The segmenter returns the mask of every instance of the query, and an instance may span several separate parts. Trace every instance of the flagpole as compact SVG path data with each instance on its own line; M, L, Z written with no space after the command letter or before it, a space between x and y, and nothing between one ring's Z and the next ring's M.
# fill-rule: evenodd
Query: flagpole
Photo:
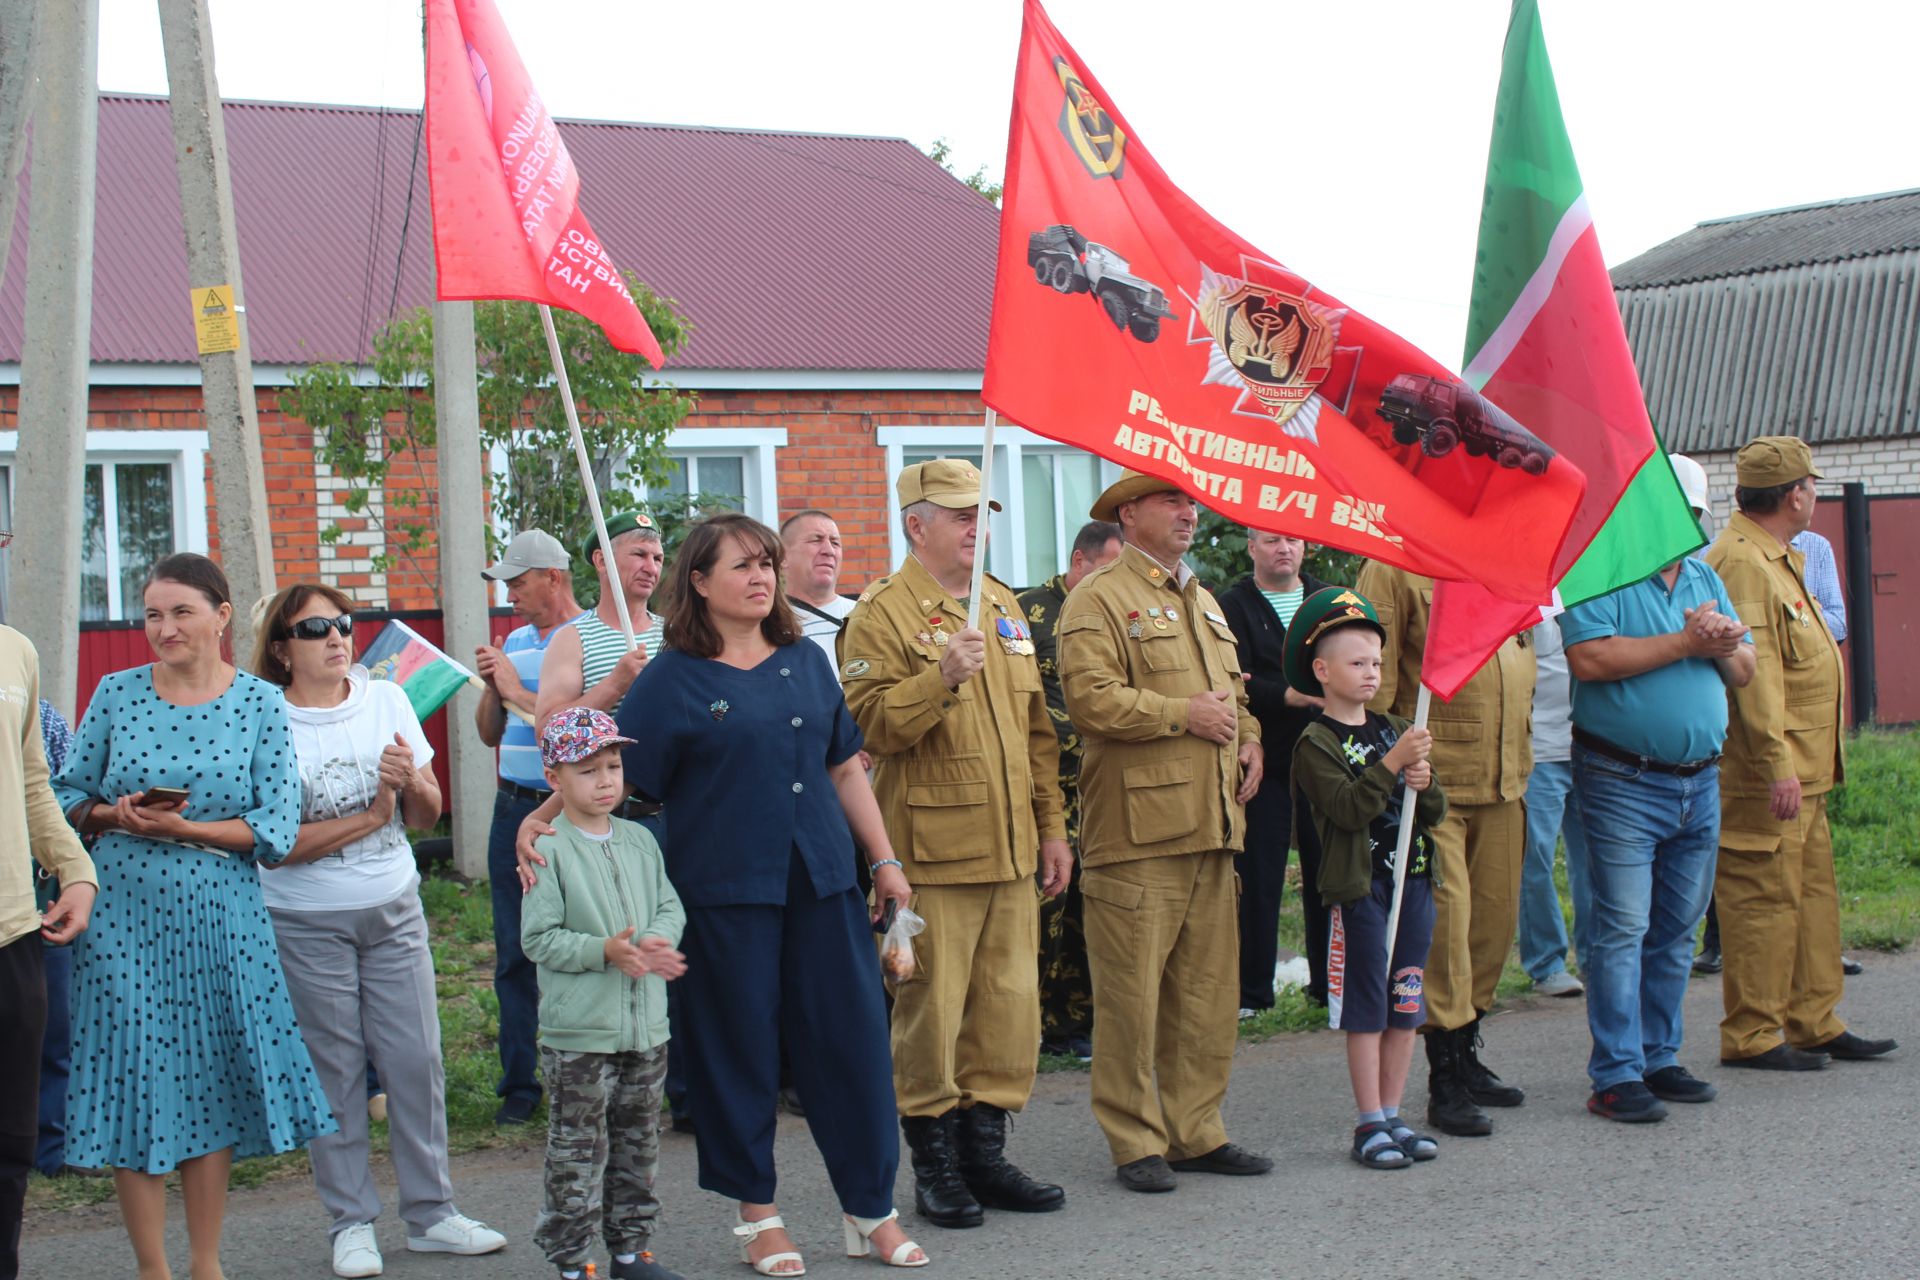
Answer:
M995 411L990 408L986 411L983 442L980 501L977 515L975 556L971 574L967 626L971 630L978 627L981 611L981 586L987 558L996 417Z
M619 621L629 651L638 645L606 525L561 351L549 306L543 303L538 305L551 360L570 431L570 436L611 591L615 599Z
M1403 903L1405 879L1413 833L1417 793L1409 786L1405 793L1397 836L1393 872L1393 893L1386 935L1387 979L1390 987L1392 979L1394 950ZM1424 729L1427 724L1432 693L1423 681L1419 688L1412 729Z

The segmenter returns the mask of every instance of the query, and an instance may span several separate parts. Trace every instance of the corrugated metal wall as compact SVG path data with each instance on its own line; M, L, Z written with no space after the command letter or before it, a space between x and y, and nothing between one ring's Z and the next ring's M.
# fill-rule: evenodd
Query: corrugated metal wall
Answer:
M1650 411L1670 450L1690 453L1733 449L1758 434L1793 434L1816 443L1920 434L1920 249L1685 284L1618 289L1617 296Z

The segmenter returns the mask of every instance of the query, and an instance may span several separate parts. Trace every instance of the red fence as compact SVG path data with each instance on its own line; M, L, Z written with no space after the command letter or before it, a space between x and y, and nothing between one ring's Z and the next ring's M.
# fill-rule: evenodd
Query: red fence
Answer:
M76 685L77 715L83 715L95 689L105 675L154 661L141 625L110 624L82 624ZM418 610L394 612L371 611L356 613L354 636L357 653L364 652L389 620L402 620L427 641L442 646L445 631L439 612ZM433 767L444 797L451 798L447 768L448 710L444 708L426 721L423 727L436 755ZM496 610L489 618L492 641L497 645L520 623L509 610ZM460 732L473 733L471 722L463 714ZM453 654L454 658L471 667L471 654Z

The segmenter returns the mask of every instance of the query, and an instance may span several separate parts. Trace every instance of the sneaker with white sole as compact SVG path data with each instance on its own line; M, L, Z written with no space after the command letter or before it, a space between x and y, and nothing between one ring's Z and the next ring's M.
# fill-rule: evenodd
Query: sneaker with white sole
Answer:
M1575 997L1584 994L1584 984L1569 972L1563 969L1552 974L1545 978L1534 983L1533 989L1536 994L1553 997Z
M469 1256L487 1254L503 1248L507 1242L503 1235L482 1223L456 1213L430 1227L422 1236L408 1235L407 1248L415 1252L446 1253Z
M370 1222L348 1226L332 1238L333 1271L336 1276L348 1278L377 1277L383 1273L383 1260L376 1243L374 1228Z

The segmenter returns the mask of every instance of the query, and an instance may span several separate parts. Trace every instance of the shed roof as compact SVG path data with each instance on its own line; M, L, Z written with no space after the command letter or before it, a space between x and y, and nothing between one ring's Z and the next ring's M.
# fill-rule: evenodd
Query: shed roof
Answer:
M558 125L583 174L582 205L617 262L679 305L692 321L692 336L669 369L974 371L983 368L999 211L904 139L589 121L561 121ZM414 164L419 111L229 101L224 113L253 357L261 365L359 359L390 310L431 302L431 247L425 158ZM95 362L193 364L196 358L168 100L117 94L101 96L91 352ZM0 361L18 361L23 338L28 174L25 178L0 304Z
M1669 448L1685 452L1730 451L1756 435L1786 433L1819 443L1920 435L1920 189L1712 220L1612 270L1612 277L1651 416Z

